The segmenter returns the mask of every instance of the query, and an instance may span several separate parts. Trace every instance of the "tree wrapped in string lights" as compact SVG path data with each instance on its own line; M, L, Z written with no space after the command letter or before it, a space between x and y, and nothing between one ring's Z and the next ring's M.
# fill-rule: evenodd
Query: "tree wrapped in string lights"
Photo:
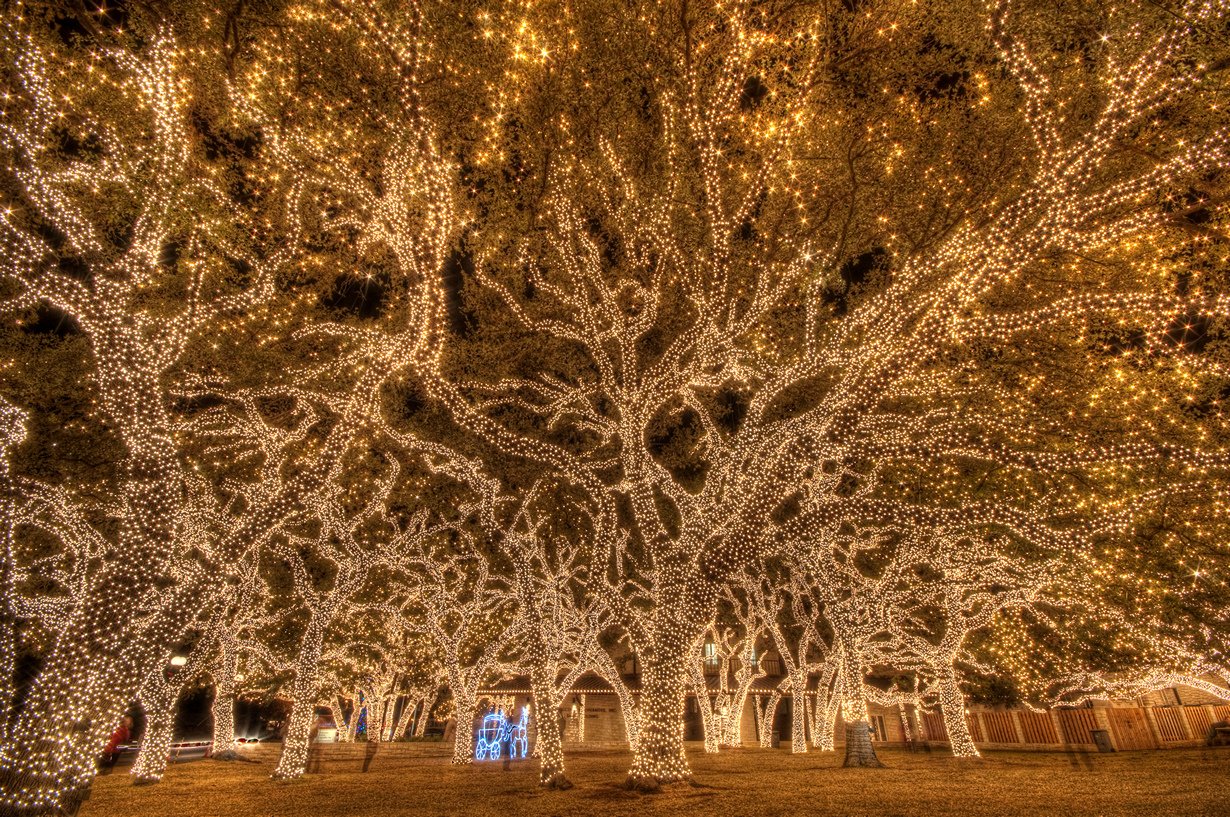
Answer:
M826 668L829 648L816 629L816 616L812 611L813 603L804 583L788 569L767 565L758 565L750 574L742 577L743 591L782 663L786 674L781 684L789 690L792 701L791 753L806 753L806 705L810 676Z
M90 340L99 414L130 452L119 511L126 556L101 561L102 574L87 577L61 639L63 656L53 650L5 752L3 785L8 806L35 812L67 808L92 777L93 756L121 709L211 593L217 565L228 564L267 537L287 515L321 492L389 369L360 382L360 399L315 460L318 467L294 472L288 484L280 475L239 497L228 484L217 497L186 471L179 453L171 376L204 329L238 328L227 321L264 305L272 278L299 249L296 217L311 135L284 118L257 123L256 143L272 168L260 181L272 195L252 199L250 178L247 198L225 188L225 177L207 164L223 136L189 104L189 69L166 30L153 31L143 45L83 53L90 71L59 73L49 67L62 57L36 35L8 26L6 46L20 81L3 137L13 176L22 190L6 214L5 273L17 287L13 308L46 303L72 320ZM199 512L212 513L219 499L231 512L246 511L242 520L199 540L184 520ZM147 590L164 586L158 612L137 630L124 628L133 611L152 606ZM182 399L202 404L220 399L210 383L189 380ZM132 234L116 245L110 223L113 213L133 226ZM260 119L262 97L244 95L241 118ZM89 114L70 118L71 133L60 130L61 114L70 103ZM421 347L431 342L421 322L402 335ZM276 249L253 251L253 237L271 236ZM212 347L244 343L239 336L214 335ZM287 323L283 317L266 313L266 331ZM192 563L203 552L214 558L212 567ZM410 350L404 343L385 350L400 357ZM259 216L259 228L245 231L247 216ZM420 317L429 324L437 311L429 306ZM412 254L422 245L411 240L403 249ZM83 631L74 632L71 617L79 617ZM413 206L396 191L399 206ZM281 217L275 201L288 202ZM441 241L438 229L424 240ZM61 94L56 86L79 83ZM448 200L431 196L433 208ZM291 440L274 435L263 443ZM218 55L206 47L202 59Z
M725 622L715 623L699 644L691 674L691 685L702 715L705 751L710 753L719 751L721 747L741 747L741 717L752 683L764 675L754 660L756 640L760 633L745 619L738 622L741 626L736 627L726 626ZM710 675L717 676L717 693L712 695L708 681ZM735 686L731 689L732 674Z
M600 642L606 618L600 602L586 587L588 549L576 540L582 536L574 521L584 513L572 515L559 508L568 504L558 496L545 513L537 505L545 500L545 489L537 485L528 494L503 537L503 549L512 565L519 618L514 628L516 663L529 677L533 695L535 723L535 753L540 761L539 785L553 789L568 789L573 785L566 776L558 712L576 682L587 671L613 668L613 661ZM622 684L618 671L609 673Z
M893 637L891 664L898 668L911 667L933 678L952 752L959 757L978 756L965 719L965 697L961 690L959 664L969 659L971 634L989 628L1002 611L1027 607L1053 586L1060 561L1037 554L1028 562L1013 559L1000 548L972 546L960 540L964 536L936 530L928 538L922 552L911 559L912 586L901 590L912 598L896 604L890 631Z
M602 133L593 111L576 110L590 155L565 155L531 168L541 176L513 191L534 215L515 241L497 229L476 237L475 276L495 301L483 318L507 347L509 332L522 332L527 342L552 344L536 355L560 375L528 373L474 386L482 407L528 418L524 423L561 430L530 449L589 495L596 521L589 583L607 602L643 669L636 748L629 784L650 788L689 776L682 750L683 702L693 647L710 624L721 582L741 554L740 514L757 505L756 490L732 483L754 455L736 432L742 410L740 390L753 372L740 347L748 327L763 326L777 301L809 270L792 248L780 255L762 253L738 237L788 137L751 132L741 125L744 73L761 49L814 64L801 37L774 46L768 34L752 33L748 20L707 9L683 17L684 32L669 18L670 35L656 33L633 19L606 32L596 9L588 8L576 39L542 19L510 41L513 50L538 37L540 56L527 59L517 75L553 75L543 87L569 97L572 82L581 101L601 96L580 88L595 80L586 60L620 59L668 36L696 37L693 50L654 55L665 71L644 81L653 103L640 115L632 107L607 112L626 134ZM748 150L751 180L729 172L720 156L723 139L734 139ZM529 156L529 128L498 124L492 124L521 156ZM639 154L651 144L666 175L643 174ZM526 95L524 115L533 117L544 100ZM493 440L526 435L519 420ZM540 124L563 138L564 118ZM704 453L688 451L703 436ZM521 111L503 121L525 122Z
M0 571L0 706L5 714L11 711L16 691L16 668L19 639L18 624L17 564L13 538L14 529L18 521L14 512L18 501L18 494L10 476L9 450L25 441L26 414L0 397L0 490L4 499L0 503ZM0 743L8 740L8 719L0 727Z
M478 705L478 688L508 660L514 630L516 596L507 579L492 573L488 559L475 548L470 533L454 529L453 541L426 542L408 565L406 582L411 593L403 611L434 645L446 672L453 703L456 727L452 763L462 765L473 763L474 740L473 727Z
M197 502L210 502L189 477L176 446L171 382L203 331L255 305L268 294L271 276L295 249L294 228L284 229L275 251L257 253L243 214L234 214L217 182L218 170L194 143L191 98L195 76L168 27L151 26L140 43L117 35L107 47L90 47L69 57L20 15L5 21L3 48L12 79L1 136L8 180L2 229L6 309L46 308L70 321L88 339L94 421L124 449L110 512L118 521L116 529L61 531L106 542L106 558L85 563L80 584L0 756L0 803L14 813L71 810L93 777L94 755L124 707L197 612L209 569L196 562L197 528L187 523ZM268 214L270 227L289 227L275 206ZM72 487L50 486L68 502L79 502ZM66 507L61 512L95 525L97 518Z
M180 695L186 686L199 680L216 650L217 644L216 630L220 622L200 634L186 655L167 655L167 663L163 669L146 680L138 695L138 700L146 715L146 725L137 756L130 771L135 785L147 785L159 782L163 776L170 758Z
M499 413L508 435L533 435L554 449L546 456L610 518L596 563L644 668L641 734L629 782L649 786L689 776L680 748L684 658L711 620L715 595L736 564L774 545L772 531L808 505L824 505L825 525L806 532L814 541L866 523L868 498L894 494L909 470L931 475L942 507L960 513L962 484L992 475L1003 506L1026 514L1040 481L1061 487L1069 474L1119 482L1159 470L1177 482L1193 469L1222 474L1227 455L1171 396L1221 377L1217 359L1166 338L1224 317L1225 301L1201 286L1173 287L1173 253L1200 246L1168 201L1226 165L1224 108L1215 105L1208 60L1219 48L1206 32L1226 16L1222 3L1186 2L1174 15L1132 3L1098 17L1099 39L1073 43L1036 11L997 1L987 9L874 4L852 16L681 3L658 15L615 23L581 7L564 30L546 14L523 21L515 35L493 20L493 38L524 57L490 123L494 162L516 155L517 171L488 183L500 223L473 237L478 337L469 348L500 350L471 392L489 418ZM862 690L868 636L885 629L890 616L871 593L866 608L836 612L840 599L829 599L826 617L837 620L848 728L866 727ZM923 75L888 56L889 51L960 66L955 80ZM1125 350L1147 368L1127 376Z

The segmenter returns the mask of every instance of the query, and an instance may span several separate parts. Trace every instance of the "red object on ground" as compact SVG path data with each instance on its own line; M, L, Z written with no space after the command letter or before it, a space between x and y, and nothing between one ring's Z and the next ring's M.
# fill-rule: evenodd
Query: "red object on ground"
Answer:
M125 743L130 739L131 735L130 731L127 726L122 723L112 734L104 752L108 756L114 755L121 744Z

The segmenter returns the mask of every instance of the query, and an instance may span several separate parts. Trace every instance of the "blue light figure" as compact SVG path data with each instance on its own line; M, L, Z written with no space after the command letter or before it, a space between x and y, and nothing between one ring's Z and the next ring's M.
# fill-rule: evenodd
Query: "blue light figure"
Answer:
M520 719L517 723L510 722L499 708L485 715L478 731L475 752L475 759L480 760L490 759L499 760L503 752L503 744L507 741L509 759L525 759L528 755L528 708L523 706Z
M510 731L509 742L509 753L510 759L527 758L528 742L527 722L528 714L528 707L522 707L520 720L516 724L508 723L506 728Z
M479 729L474 757L479 760L489 759L499 759L504 736L507 726L507 722L501 710L495 710L485 716Z

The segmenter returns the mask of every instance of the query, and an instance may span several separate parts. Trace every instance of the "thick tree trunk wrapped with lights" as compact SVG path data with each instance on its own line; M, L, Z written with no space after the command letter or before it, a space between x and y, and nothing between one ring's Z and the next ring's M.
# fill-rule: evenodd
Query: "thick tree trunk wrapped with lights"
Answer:
M350 715L347 721L344 735L342 739L345 742L354 742L356 737L359 717L362 710L359 693L356 689L352 694L351 701L352 701Z
M755 661L754 634L748 637L747 645L740 655L740 666L736 676L736 687L731 699L727 724L727 732L723 740L724 745L735 748L743 746L742 715L746 708L753 686L758 679L764 676L763 670Z
M211 756L215 759L228 760L235 756L236 735L235 730L235 711L237 680L239 669L238 651L233 641L224 635L220 640L219 657L211 673L213 677L214 694L211 704L212 728Z
M640 726L627 783L630 788L652 791L660 785L690 779L691 773L684 751L683 717L692 641L679 628L665 626L652 634L652 639L639 655L643 663L639 708Z
M718 753L722 737L717 713L715 712L716 702L711 695L704 669L705 660L701 649L702 645L698 644L689 651L689 674L688 681L702 719L703 746L706 753Z
M938 696L941 711L952 752L957 757L979 757L980 753L973 742L966 717L965 699L957 683L955 671L950 668L947 672L943 672L938 679Z
M819 708L816 726L813 733L816 746L822 751L828 752L835 751L835 731L837 715L840 709L842 699L841 694L841 687L837 686L824 700L823 706Z
M415 716L415 722L413 732L414 737L420 738L425 735L432 711L438 698L439 692L437 688L436 692L422 698Z
M477 697L464 688L464 683L459 683L456 689L449 685L453 692L453 702L455 730L452 750L451 763L455 765L468 765L472 763L475 749L475 721L479 713Z
M137 755L130 772L135 785L149 785L161 780L169 761L176 722L176 712L180 688L178 684L162 683L155 686L140 702L146 713L146 724Z
M401 709L398 711L396 720L391 728L388 739L391 740L399 740L406 736L409 729L413 712L419 701L418 697L411 695L401 700Z
M807 752L806 729L806 722L807 677L804 670L796 669L788 678L791 692L792 728L792 735L791 752L797 754Z
M845 756L842 766L851 767L880 767L884 765L879 761L870 737L870 726L867 705L863 690L863 665L859 658L846 653L843 657L843 688L844 696L841 709L844 722L845 742Z
M779 689L774 689L766 701L760 719L759 742L760 748L772 748L772 732L777 710L782 696Z
M297 656L293 666L294 676L289 692L291 703L288 727L284 735L278 762L272 775L276 779L295 779L305 774L316 718L315 703L318 694L319 664L324 645L325 633L336 608L327 602L320 609L312 611L300 643Z
M205 631L197 636L196 641L186 656L180 656L182 662L169 663L173 656L167 656L167 663L147 680L140 693L139 700L147 715L146 729L131 774L135 785L146 785L158 782L165 772L169 759L177 718L177 703L186 684L196 680L202 673L208 660L216 653L222 621L207 619Z
M531 670L530 678L533 695L533 714L535 721L535 746L534 751L540 762L539 785L551 789L567 789L573 786L566 775L559 715L560 692L556 685L556 678L553 672L549 677L542 670Z

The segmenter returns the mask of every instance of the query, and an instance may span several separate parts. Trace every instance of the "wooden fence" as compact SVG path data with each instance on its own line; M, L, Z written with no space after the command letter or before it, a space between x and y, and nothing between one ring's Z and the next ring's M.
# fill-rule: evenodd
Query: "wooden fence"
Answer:
M1164 742L1173 742L1184 741L1188 739L1187 731L1183 719L1182 707L1164 707L1152 709L1160 738Z
M1215 723L1230 722L1230 704L1224 705L1176 705L1145 708L1129 706L1090 708L1062 708L1040 712L1024 710L975 710L964 714L971 738L978 744L1094 747L1094 731L1107 729L1114 747L1121 751L1156 749L1206 741ZM919 712L926 741L946 741L948 737L941 712Z
M942 714L938 712L927 712L923 714L926 737L929 740L944 741L948 739L946 728L943 719Z
M1212 710L1203 706L1185 706L1184 711L1194 739L1203 740L1209 736L1213 725L1218 719Z
M1049 712L1042 712L1020 711L1018 714L1026 743L1033 744L1057 744L1061 742L1055 728L1055 724Z
M986 739L983 733L980 720L977 713L968 713L965 717L972 740L976 743L985 742Z
M1092 731L1099 729L1093 709L1056 709L1062 733L1062 742L1067 745L1093 745Z
M1122 750L1147 749L1158 748L1143 709L1134 708L1111 708L1106 710L1116 747Z
M983 721L986 727L987 741L995 743L1019 743L1020 741L1011 711L985 711L981 713Z

